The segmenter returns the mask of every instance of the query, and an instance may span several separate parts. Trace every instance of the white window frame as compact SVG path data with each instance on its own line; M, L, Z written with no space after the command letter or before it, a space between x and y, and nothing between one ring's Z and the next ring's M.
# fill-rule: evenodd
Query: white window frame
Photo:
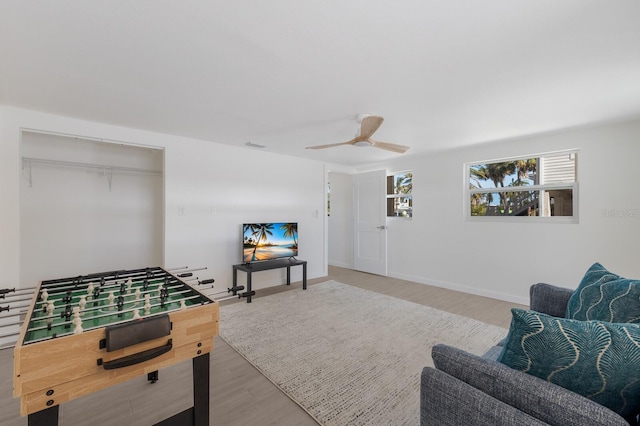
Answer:
M411 216L394 216L396 215L389 216L387 213L387 219L391 219L410 220L413 218L414 209L413 202L413 170L400 170L402 171L388 172L387 177L411 173L412 177L412 188L410 194L390 194L386 193L385 201L390 199L405 198L411 198L412 202L411 203Z
M468 162L464 164L463 216L465 221L476 222L504 222L547 223L558 223L575 224L579 223L578 201L579 197L578 191L579 185L578 170L578 149L572 149L568 150L555 151L526 155L481 161ZM513 161L531 158L539 158L547 156L563 155L564 154L569 155L573 154L576 155L576 177L575 182L531 185L519 187L508 187L473 189L469 188L470 177L470 168L473 166L487 164ZM488 216L472 216L470 199L473 194L500 193L508 192L541 191L541 196L545 191L554 190L562 190L565 189L572 189L572 216L510 216L506 215ZM543 200L544 196L539 198Z

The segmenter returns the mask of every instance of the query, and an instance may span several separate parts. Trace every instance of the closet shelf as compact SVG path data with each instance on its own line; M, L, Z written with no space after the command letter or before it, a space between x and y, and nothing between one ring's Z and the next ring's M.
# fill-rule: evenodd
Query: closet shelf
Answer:
M29 182L29 187L32 187L33 183L31 169L33 164L39 164L75 168L91 169L107 175L109 183L109 190L111 190L112 175L114 172L119 173L138 173L162 176L162 170L158 170L117 166L90 163L78 162L44 159L28 157L22 157L22 166L23 172L26 168L28 172L27 178Z

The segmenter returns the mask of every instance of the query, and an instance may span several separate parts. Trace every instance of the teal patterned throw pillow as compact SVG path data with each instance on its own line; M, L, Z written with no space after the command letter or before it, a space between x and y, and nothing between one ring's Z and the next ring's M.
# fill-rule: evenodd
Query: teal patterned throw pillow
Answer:
M640 324L622 324L597 321L582 321L553 317L537 312L514 308L512 312L512 320L508 336L498 361L510 367L546 380L584 396L610 409L629 420L640 412Z
M640 323L640 280L626 279L610 272L598 262L589 268L578 287L569 300L565 317L570 319L585 320L596 320L620 323Z

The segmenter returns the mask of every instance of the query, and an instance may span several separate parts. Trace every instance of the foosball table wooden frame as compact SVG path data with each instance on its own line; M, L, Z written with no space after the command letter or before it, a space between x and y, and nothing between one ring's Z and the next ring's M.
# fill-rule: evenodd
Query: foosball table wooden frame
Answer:
M58 413L60 404L112 386L145 374L150 378L159 370L192 358L194 403L192 407L162 421L157 425L192 425L203 426L209 424L210 353L213 349L213 341L218 332L219 304L201 294L203 302L187 309L178 309L162 314L146 316L115 325L88 330L78 334L71 334L30 343L24 340L33 312L37 307L42 282L36 290L14 351L14 397L21 397L21 415L28 415L28 426L58 425ZM188 286L176 277L162 270L183 285Z

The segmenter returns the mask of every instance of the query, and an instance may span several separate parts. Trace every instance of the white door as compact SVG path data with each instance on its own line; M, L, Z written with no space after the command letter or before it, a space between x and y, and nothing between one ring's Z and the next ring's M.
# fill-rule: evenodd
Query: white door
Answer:
M386 170L371 172L354 175L354 215L355 219L354 230L354 269L383 276L387 276L387 254L386 239L387 235L386 216Z

